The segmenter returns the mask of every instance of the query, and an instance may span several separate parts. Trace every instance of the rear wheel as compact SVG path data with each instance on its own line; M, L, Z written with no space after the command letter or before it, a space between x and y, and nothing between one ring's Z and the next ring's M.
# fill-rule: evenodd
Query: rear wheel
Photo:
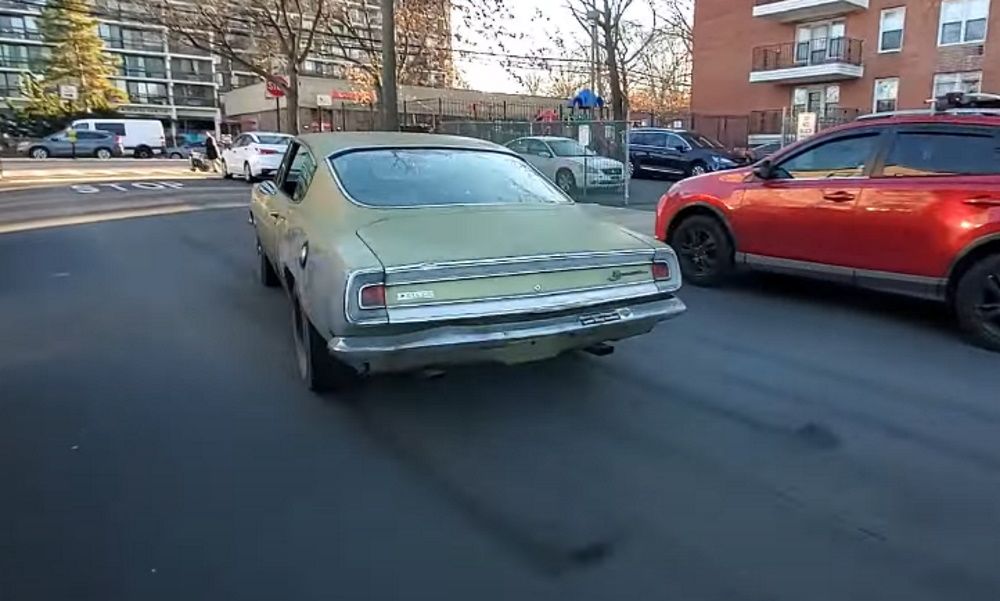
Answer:
M37 147L30 150L30 156L35 159L44 159L49 157L49 152L47 148L41 147Z
M357 380L358 376L351 368L335 360L330 354L325 341L322 336L314 327L300 305L297 298L292 298L292 325L296 359L300 376L310 390L320 393L346 387Z
M176 152L172 153L171 153L169 158L174 159L179 159L183 158L183 154Z
M104 160L111 158L112 154L110 149L104 148L100 148L95 151L96 158Z
M152 157L152 151L150 148L143 146L139 146L134 152L135 157L141 159L147 159Z
M1000 253L985 257L976 263L964 273L958 283L955 293L954 302L956 314L961 327L975 344L991 350L1000 351Z
M243 176L244 180L248 183L253 183L254 178L250 164L246 162L243 167Z
M734 250L724 227L718 219L705 215L696 215L686 218L677 226L670 238L670 244L677 252L683 276L687 281L700 286L716 286L723 282L733 269L734 261Z
M222 161L221 159L222 175L223 179L231 179L232 175L229 169L228 165L224 159Z
M638 178L642 177L643 173L642 169L640 164L633 159L630 159L628 165L629 174L630 178Z

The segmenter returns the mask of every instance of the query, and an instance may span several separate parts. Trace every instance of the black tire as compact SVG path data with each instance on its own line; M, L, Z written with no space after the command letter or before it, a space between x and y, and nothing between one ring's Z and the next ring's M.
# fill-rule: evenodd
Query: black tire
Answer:
M222 174L223 179L230 179L234 176L229 172L227 163L223 160L221 160Z
M701 161L694 161L689 167L687 173L687 177L692 177L705 174L709 172L707 165Z
M720 285L731 273L734 267L734 249L724 225L717 218L705 215L694 215L683 219L671 234L669 243L677 253L684 280L698 286L709 287Z
M180 153L175 152L170 154L169 158L174 159L180 159L184 158L182 154Z
M256 178L253 176L251 168L248 162L245 162L243 166L243 179L249 184L253 184Z
M567 194L573 194L576 190L576 181L572 172L568 169L563 168L558 170L556 174L555 181L556 185Z
M49 157L50 153L47 148L38 146L31 148L28 153L31 158L38 159L45 159Z
M630 171L630 179L639 179L644 177L644 172L640 165L637 161L630 159L628 167Z
M135 158L143 159L147 159L153 156L152 150L149 148L144 146L140 146L135 149L134 154Z
M112 151L107 148L99 148L95 150L94 156L99 159L104 160L110 159L113 155Z
M312 324L298 302L298 298L292 297L292 324L295 347L296 359L300 376L310 390L319 393L345 388L357 381L359 375L349 367L338 362L330 355L325 340Z
M280 283L278 276L262 247L259 239L257 242L257 251L259 258L259 265L258 274L260 283L265 287L272 288L278 287Z
M1000 254L994 254L981 259L966 270L957 284L953 301L956 315L960 326L974 344L993 351L1000 351Z

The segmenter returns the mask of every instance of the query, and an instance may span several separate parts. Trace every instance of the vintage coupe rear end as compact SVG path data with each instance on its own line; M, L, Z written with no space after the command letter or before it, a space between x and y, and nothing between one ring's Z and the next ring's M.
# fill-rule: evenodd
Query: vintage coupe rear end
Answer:
M486 141L419 134L319 134L303 136L291 145L274 183L265 182L254 190L250 216L258 236L262 280L267 284L283 284L292 299L294 332L300 370L311 389L333 388L361 374L481 362L515 363L538 360L647 333L659 323L686 310L675 294L682 283L674 251L653 239L592 218L516 154Z

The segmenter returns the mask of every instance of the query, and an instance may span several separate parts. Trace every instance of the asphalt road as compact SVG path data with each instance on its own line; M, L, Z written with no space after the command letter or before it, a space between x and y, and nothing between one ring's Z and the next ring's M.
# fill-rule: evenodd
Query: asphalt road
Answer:
M724 290L683 289L689 313L606 357L574 356L531 366L461 368L431 381L410 376L377 379L348 394L318 397L305 391L295 375L287 304L281 293L255 284L252 236L243 210L232 209L11 233L0 237L0 600L210 599L745 600L991 600L1000 599L1000 372L997 355L967 346L955 335L945 312L933 305L778 278L746 277Z

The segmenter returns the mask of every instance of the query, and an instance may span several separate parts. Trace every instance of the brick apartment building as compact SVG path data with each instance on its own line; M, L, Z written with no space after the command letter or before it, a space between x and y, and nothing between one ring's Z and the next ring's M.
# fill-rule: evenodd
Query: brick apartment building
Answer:
M796 112L817 112L821 126L849 120L866 112L924 108L930 98L952 91L1000 91L1000 0L699 0L695 3L692 108L702 129L731 143L746 139L751 144L778 140L784 131L787 135Z

